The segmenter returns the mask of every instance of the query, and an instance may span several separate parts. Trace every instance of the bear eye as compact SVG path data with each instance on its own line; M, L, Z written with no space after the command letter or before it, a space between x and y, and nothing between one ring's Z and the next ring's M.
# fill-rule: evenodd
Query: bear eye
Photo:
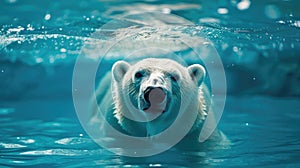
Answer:
M140 71L135 73L135 78L139 79L143 77L142 71L141 73Z
M177 82L179 79L179 75L175 74L171 74L170 77L172 81Z

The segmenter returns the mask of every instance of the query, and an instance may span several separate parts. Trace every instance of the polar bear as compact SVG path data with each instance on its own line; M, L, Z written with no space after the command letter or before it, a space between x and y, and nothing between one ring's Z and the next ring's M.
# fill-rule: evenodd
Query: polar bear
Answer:
M104 115L109 124L119 131L128 135L142 137L152 136L160 133L169 127L174 121L179 113L188 119L193 112L196 113L195 121L189 125L184 123L185 120L182 120L182 127L189 127L190 129L187 136L193 132L199 132L209 109L211 102L209 90L203 81L206 73L204 67L199 64L194 64L186 67L173 60L164 58L147 58L132 64L125 61L119 61L114 64L110 73L109 71L100 82L96 91L96 100L93 104L91 123L95 123L99 122L99 114Z

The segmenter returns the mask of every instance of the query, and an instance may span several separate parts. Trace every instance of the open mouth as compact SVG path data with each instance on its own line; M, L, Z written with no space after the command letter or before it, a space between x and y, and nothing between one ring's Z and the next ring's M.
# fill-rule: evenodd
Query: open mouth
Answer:
M144 92L144 93L140 98L141 104L140 108L145 112L160 113L164 113L166 110L167 112L167 107L169 103L168 92L164 89L160 87L148 87Z

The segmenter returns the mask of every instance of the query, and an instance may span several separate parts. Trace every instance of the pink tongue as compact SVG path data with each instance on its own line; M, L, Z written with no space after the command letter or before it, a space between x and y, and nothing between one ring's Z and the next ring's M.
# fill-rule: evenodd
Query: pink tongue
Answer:
M166 96L164 92L160 89L158 88L156 88L152 90L149 94L149 96L150 108L145 111L148 112L157 113L161 113L165 110L166 104Z
M149 95L149 100L151 104L158 104L163 102L164 100L166 95L165 94L161 89L157 88L156 88L152 90Z

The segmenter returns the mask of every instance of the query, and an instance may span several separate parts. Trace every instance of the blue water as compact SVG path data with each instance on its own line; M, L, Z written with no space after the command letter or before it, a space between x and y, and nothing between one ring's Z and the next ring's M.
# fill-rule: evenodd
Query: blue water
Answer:
M300 167L300 146L300 100L300 3L296 1L218 1L214 2L190 1L133 1L129 2L85 0L73 2L64 1L6 0L0 2L0 138L0 167L102 167L106 166L135 167L242 167L256 167L260 166L275 167ZM74 64L83 47L92 42L109 42L114 40L109 32L114 32L126 24L118 20L119 27L100 29L117 18L146 11L159 12L169 15L176 15L189 21L194 25L180 25L164 30L167 35L179 30L184 34L199 38L204 37L212 41L222 60L227 80L227 98L224 112L218 126L230 140L230 145L219 144L213 149L194 151L182 151L173 149L155 156L140 158L132 158L116 155L102 148L89 137L80 124L75 112L72 97L72 79ZM133 46L129 45L119 47L112 55L108 55L102 62L102 68L97 75L97 81L116 59L122 59L127 49ZM164 43L155 41L154 44L171 48L188 63L193 62L190 51L182 45L175 45L169 41ZM155 34L153 30L141 25L141 30L151 34ZM101 31L101 39L96 39L93 33ZM136 18L132 19L147 22L148 18ZM87 58L87 63L94 60ZM217 67L214 72L219 72Z

